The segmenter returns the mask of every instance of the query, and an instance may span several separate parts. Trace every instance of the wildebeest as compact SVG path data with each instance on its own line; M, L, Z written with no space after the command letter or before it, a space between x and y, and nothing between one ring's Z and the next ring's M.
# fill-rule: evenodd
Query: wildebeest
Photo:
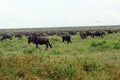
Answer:
M79 32L81 39L85 39L86 37L86 33L84 31L80 31L80 34Z
M107 30L105 31L109 34L113 34L114 32L111 30Z
M42 45L45 44L46 45L46 49L47 51L49 45L51 49L52 47L52 46L49 41L48 37L46 36L38 35L40 36L34 35L36 36L30 36L29 35L28 40L29 45L32 41L35 45L36 43L36 51L38 47L39 50L40 48L39 49L38 44Z
M1 41L5 40L3 39L8 39L12 40L12 35L8 34L2 34Z
M94 37L99 37L103 38L103 34L104 36L105 34L106 33L100 30L98 30L94 32Z
M67 41L67 43L72 43L71 40L71 36L67 34L66 34L62 36L62 41L64 41L62 42Z
M103 38L103 35L105 35L105 32L100 30L95 30L97 31L80 31L80 37L83 39L87 38L87 36L90 36L92 38L99 37Z
M22 34L18 33L16 33L15 36L15 38L22 38Z

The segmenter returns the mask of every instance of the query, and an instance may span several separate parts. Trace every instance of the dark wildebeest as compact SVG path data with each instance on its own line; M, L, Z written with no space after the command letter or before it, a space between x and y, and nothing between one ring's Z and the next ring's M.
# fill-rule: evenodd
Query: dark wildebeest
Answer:
M16 33L15 36L15 38L22 38L22 34L20 33Z
M2 34L1 41L5 40L3 39L8 39L12 40L12 36L9 34Z
M69 31L67 32L71 35L75 35L76 33L76 31Z
M98 30L94 32L94 37L99 37L103 38L103 34L104 35L106 34L102 31Z
M41 36L29 36L28 39L28 43L34 42L32 43L36 44L36 51L38 47L39 50L40 48L39 49L38 44L42 45L45 44L46 45L46 49L47 51L49 45L51 49L52 47L52 46L49 42L49 40L47 36L43 36L39 35Z
M85 39L86 37L86 33L84 31L80 31L80 34L79 32L81 39Z
M109 34L113 34L114 32L111 30L107 30L105 31Z
M63 43L65 41L67 41L67 43L72 43L71 40L71 36L69 35L63 35L62 38Z

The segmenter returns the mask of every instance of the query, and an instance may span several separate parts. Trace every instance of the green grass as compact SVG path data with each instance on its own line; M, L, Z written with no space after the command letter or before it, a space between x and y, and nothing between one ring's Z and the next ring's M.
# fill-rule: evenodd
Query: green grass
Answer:
M5 40L1 42L0 43L0 79L3 80L21 80L44 80L93 80L119 80L120 78L120 63L119 65L120 59L120 33L117 33L109 35L105 35L104 38L93 38L81 39L78 33L77 34L72 36L72 43L68 44L67 43L63 43L60 36L49 36L50 43L52 44L53 48L48 48L47 52L45 49L45 45L39 45L42 51L38 50L36 52L35 45L36 44L29 44L27 43L27 39L24 35L22 39L13 38L13 40Z

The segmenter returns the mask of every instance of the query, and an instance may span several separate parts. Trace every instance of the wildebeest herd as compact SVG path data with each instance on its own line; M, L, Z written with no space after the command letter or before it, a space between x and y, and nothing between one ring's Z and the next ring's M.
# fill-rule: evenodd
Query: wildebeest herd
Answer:
M50 42L49 41L48 36L55 35L56 35L60 36L63 42L67 41L65 42L70 43L72 43L71 39L71 35L74 35L79 32L80 38L83 39L88 38L86 37L97 38L103 38L103 35L110 34L118 32L119 31L113 30L88 30L84 31L68 31L54 32L55 31L49 32L20 32L6 33L0 33L0 40L1 42L6 39L8 39L12 40L13 37L18 38L22 38L23 35L27 37L28 39L28 43L32 43L31 42L35 44L36 46L36 50L37 48L40 49L38 46L40 43L40 45L45 44L46 45L46 49L47 51L48 47L52 48L52 46Z

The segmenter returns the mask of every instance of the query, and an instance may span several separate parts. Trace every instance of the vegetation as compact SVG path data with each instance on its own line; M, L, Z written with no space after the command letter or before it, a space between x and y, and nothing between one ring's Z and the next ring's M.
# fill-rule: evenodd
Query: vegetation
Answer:
M52 36L49 36L50 41L53 46L53 48L48 48L47 52L45 49L45 45L38 45L41 49L41 51L35 49L35 44L28 44L27 42L27 38L23 35L22 39L14 38L11 40L5 40L1 42L0 43L0 80L120 80L120 54L120 33L116 33L112 34L104 35L103 38L91 38L89 37L85 39L81 39L79 35L79 33L75 34L77 35L72 35L72 43L68 44L67 43L63 43L61 37L56 35Z

